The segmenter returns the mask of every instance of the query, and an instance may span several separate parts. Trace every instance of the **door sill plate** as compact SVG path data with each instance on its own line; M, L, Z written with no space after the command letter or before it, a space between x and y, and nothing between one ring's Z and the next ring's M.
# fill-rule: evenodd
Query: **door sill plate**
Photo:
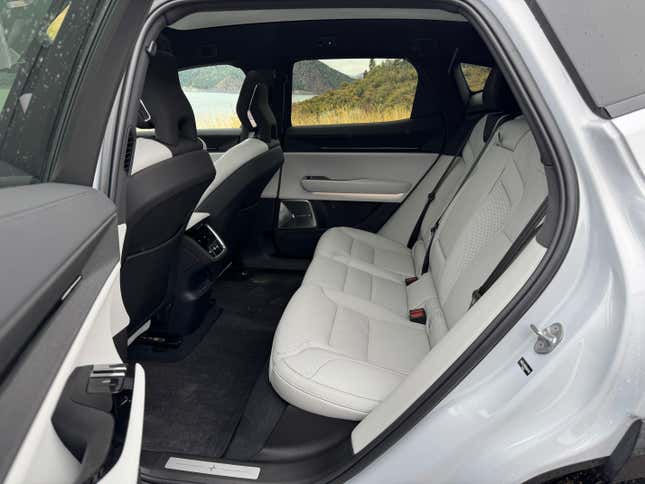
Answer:
M208 461L180 458L174 457L170 457L165 466L166 469L197 473L227 477L254 480L258 479L260 472L260 467L236 465Z

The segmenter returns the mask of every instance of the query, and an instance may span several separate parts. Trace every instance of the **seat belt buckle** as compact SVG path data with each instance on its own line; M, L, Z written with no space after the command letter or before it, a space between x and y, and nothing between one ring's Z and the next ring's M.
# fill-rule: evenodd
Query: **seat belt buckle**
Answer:
M418 277L414 276L410 277L405 278L405 283L407 287L418 280Z
M421 308L416 308L418 309L413 309L409 311L409 318L411 322L413 322L421 324L425 324L426 322L426 314L425 309Z

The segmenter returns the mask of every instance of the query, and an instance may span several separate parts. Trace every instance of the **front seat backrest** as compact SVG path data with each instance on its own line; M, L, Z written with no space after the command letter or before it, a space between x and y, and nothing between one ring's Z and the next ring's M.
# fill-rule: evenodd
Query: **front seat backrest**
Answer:
M172 55L159 51L150 58L140 105L145 113L145 126L155 128L154 137L138 137L127 183L126 216L127 230L122 253L121 284L123 300L131 320L129 332L134 331L163 307L169 296L172 269L177 257L180 240L191 214L204 190L214 178L215 172L211 159L197 136L194 113L180 86L175 60Z
M245 240L249 229L253 224L254 210L263 190L284 161L284 156L277 137L277 123L269 103L269 89L267 85L270 75L261 71L250 71L243 84L238 101L236 110L242 126L240 139L243 140L215 160L217 175L202 196L198 204L197 211L210 213L208 222L234 250Z

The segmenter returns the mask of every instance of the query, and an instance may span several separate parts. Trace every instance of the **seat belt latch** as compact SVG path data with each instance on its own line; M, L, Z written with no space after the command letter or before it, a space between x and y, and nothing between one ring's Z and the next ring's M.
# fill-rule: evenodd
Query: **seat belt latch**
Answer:
M409 318L411 322L419 323L421 324L425 324L426 322L426 314L425 309L421 308L417 308L419 309L413 309L409 311Z
M408 277L405 279L405 283L407 287L418 280L418 277L414 276L410 277Z

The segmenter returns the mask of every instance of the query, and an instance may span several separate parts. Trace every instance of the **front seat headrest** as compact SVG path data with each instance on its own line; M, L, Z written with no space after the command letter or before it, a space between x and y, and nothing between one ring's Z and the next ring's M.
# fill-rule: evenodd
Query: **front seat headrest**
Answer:
M487 111L498 111L510 115L519 114L521 111L512 92L499 68L494 67L491 71L486 81L483 92L483 104Z
M247 75L242 86L236 109L237 113L242 125L242 133L241 138L245 139L252 133L258 138L265 142L269 143L277 138L277 122L269 103L269 92L268 83L272 74L261 71L250 71Z
M197 136L196 124L192 108L181 87L175 59L172 54L162 51L158 51L155 55L150 58L141 100L143 108L148 112L149 118L146 123L146 127L154 127L156 139L172 148L178 148L172 150L175 155L188 150L202 148Z

